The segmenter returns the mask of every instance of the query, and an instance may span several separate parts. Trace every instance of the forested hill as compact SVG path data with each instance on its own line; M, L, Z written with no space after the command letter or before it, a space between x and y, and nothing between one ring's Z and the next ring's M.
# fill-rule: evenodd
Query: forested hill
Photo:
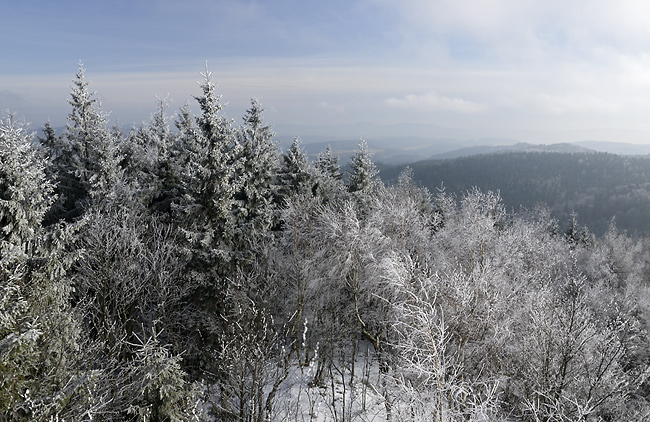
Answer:
M605 233L613 217L618 229L637 235L650 233L650 159L646 156L625 156L603 153L516 152L512 153L476 155L449 160L427 160L410 164L416 181L435 193L442 185L448 193L462 194L474 187L485 190L499 190L506 208L517 211L522 207L529 209L545 204L562 226L567 225L573 210L577 213L579 223L586 226L597 235ZM390 184L395 179L405 166L380 166L382 179Z

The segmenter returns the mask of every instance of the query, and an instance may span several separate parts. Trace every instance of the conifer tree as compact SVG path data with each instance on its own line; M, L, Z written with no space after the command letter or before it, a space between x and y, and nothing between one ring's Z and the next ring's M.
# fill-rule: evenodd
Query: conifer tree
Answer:
M296 137L288 150L283 156L282 164L278 174L279 194L279 199L281 202L285 200L290 196L298 194L313 194L315 181L311 166L305 153L302 147L300 138Z
M86 377L82 369L76 367L80 327L68 303L71 292L69 282L61 278L62 268L58 257L52 257L45 245L41 223L54 198L54 186L45 173L46 159L33 141L24 124L17 121L13 115L7 114L0 119L0 420L50 420L59 415L76 419L84 410L76 400L80 397L79 390Z
M332 153L331 147L332 146L328 145L325 151L319 154L316 163L316 167L322 174L327 176L335 180L342 180L342 175L338 157L333 156Z
M112 138L107 126L107 114L102 111L99 101L94 94L88 90L89 83L85 79L85 70L81 65L72 86L71 97L68 101L72 108L71 112L68 117L69 123L67 124L65 136L70 144L75 173L82 183L90 184L99 177L99 166L109 158Z
M174 124L178 132L176 137L179 148L179 155L177 158L178 163L183 167L188 165L190 152L199 149L199 143L200 131L197 125L196 118L191 112L189 103L187 101L177 113Z
M155 112L153 113L147 128L150 134L151 143L152 143L157 151L159 157L165 157L170 152L172 136L171 129L169 125L170 118L166 114L169 104L169 100L165 98L157 98L158 102L158 106Z
M27 133L25 125L18 122L14 115L8 114L0 120L0 252L6 243L26 247L34 236L53 201L54 186L47 178L45 173L46 163L42 156L31 141L33 135Z
M44 153L48 161L51 162L57 157L60 152L59 149L61 145L61 137L56 135L54 128L53 129L49 120L44 124L43 133L44 137L37 136L38 141L45 149Z
M215 371L213 358L210 354L215 351L228 322L222 317L227 313L228 304L225 299L225 291L229 288L230 278L235 272L234 235L237 221L234 216L235 194L242 188L237 176L239 172L235 156L235 133L231 126L232 122L221 114L223 108L210 72L206 69L201 87L204 95L196 97L202 113L193 120L186 107L176 121L179 128L179 148L184 154L178 157L180 168L180 191L182 195L177 202L171 204L173 219L182 234L186 260L186 281L193 291L187 296L194 308L189 327L196 335L194 347L189 353L192 359L204 359L199 364L211 366L210 371Z
M85 69L80 65L73 84L68 102L72 106L65 132L60 139L59 148L55 147L57 143L52 142L50 153L53 157L53 165L57 174L58 190L62 198L62 203L53 219L62 218L69 220L79 217L87 206L89 197L101 198L108 195L117 196L115 192L111 193L114 187L121 182L123 172L119 165L120 159L118 148L119 138L116 132L111 132L107 126L107 114L102 111L101 106L94 93L88 91L89 83L85 79Z
M340 166L338 157L332 155L331 146L328 145L325 151L319 154L316 162L317 180L318 178L317 190L320 197L326 202L342 197L345 191L345 187L342 180L343 176Z
M577 213L574 210L570 215L569 225L564 234L564 236L567 240L567 241L573 245L589 246L593 245L595 240L593 235L591 234L586 226L581 227L578 223Z
M153 206L160 210L163 206L157 203L165 200L165 192L167 188L168 178L173 178L177 184L179 178L169 175L174 144L174 138L169 125L169 117L165 114L169 104L165 98L159 98L157 110L153 113L149 121L137 128L133 129L123 144L121 150L123 159L122 165L125 169L125 175L129 183L133 185L144 205Z
M353 193L357 192L359 193L368 194L372 192L372 190L378 186L378 182L376 177L379 173L371 159L373 154L371 153L365 140L361 139L358 150L353 157L351 157L348 183L348 190Z
M149 125L148 136L152 135L161 141L158 145L158 157L155 167L153 168L155 179L150 206L153 211L170 219L174 216L177 222L183 221L183 213L179 207L187 198L183 199L185 182L187 173L186 169L190 166L190 156L200 149L198 144L199 134L199 129L187 103L177 112L174 122L177 132L173 134L170 129L167 136L168 127L164 111L160 109L167 104L161 101L159 110L153 116ZM166 138L167 142L161 142Z
M176 209L192 254L193 272L201 284L208 285L214 282L220 270L225 270L232 258L232 246L234 194L241 188L240 182L236 180L237 168L233 152L235 136L231 126L232 122L222 115L221 97L216 94L216 86L212 79L212 74L206 68L205 79L201 87L203 95L196 98L201 108L201 115L197 117L197 131L192 125L182 128L180 141L187 154L187 162L183 163L181 183L184 195Z
M276 188L275 179L278 170L279 158L276 145L273 140L273 133L270 126L265 125L262 115L263 111L259 102L254 98L243 119L244 123L237 134L238 145L236 160L239 173L237 177L241 188L235 193L236 245L240 258L246 259L246 255L250 256L252 249L270 239L270 228L274 225L277 218L273 201Z
M357 212L360 217L369 215L373 206L372 202L377 200L380 196L380 190L385 188L378 177L378 171L371 159L373 153L368 149L367 142L362 138L359 144L359 149L350 159L347 183L348 192L355 198L357 207Z

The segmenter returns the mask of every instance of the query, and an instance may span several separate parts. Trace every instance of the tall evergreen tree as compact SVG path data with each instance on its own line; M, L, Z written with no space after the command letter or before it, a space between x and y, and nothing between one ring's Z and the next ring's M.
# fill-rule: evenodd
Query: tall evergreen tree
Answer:
M270 238L270 228L274 225L277 218L273 201L276 188L275 179L278 170L279 158L276 145L273 140L273 133L270 126L265 125L262 115L263 111L259 102L254 98L243 119L244 123L237 134L238 145L236 159L239 172L237 177L241 187L235 194L236 246L241 259L252 258L251 253L254 248Z
M34 146L31 135L27 132L25 125L17 121L14 115L7 114L0 121L0 252L8 244L19 246L24 249L29 244L54 199L53 193L54 187L51 181L47 179L45 171L46 163L39 151Z
M65 136L70 145L71 158L75 173L81 182L95 188L109 181L115 175L109 174L102 174L105 166L115 166L115 163L107 163L115 159L115 141L107 126L107 114L102 111L99 101L94 94L88 90L89 83L85 79L85 69L80 65L76 78L73 82L71 97L68 101L72 108L71 112L68 117L69 123L67 124Z
M37 136L39 143L44 147L45 151L45 155L49 162L52 162L60 153L59 149L61 146L61 137L56 135L54 128L53 129L49 120L44 124L43 133L43 137Z
M325 151L319 154L316 163L316 167L322 174L327 176L335 180L342 180L343 176L341 172L341 168L339 162L339 158L332 155L331 145L328 145Z
M85 70L81 64L74 80L68 102L72 106L65 132L58 143L51 137L46 144L50 149L49 155L53 156L53 164L58 183L58 191L62 200L51 219L63 218L71 220L81 215L91 196L101 199L107 196L118 196L112 190L116 184L121 183L122 171L119 165L120 157L118 149L119 139L117 133L110 131L107 126L107 114L102 111L100 104L94 93L88 91L89 83L85 79Z
M149 206L153 205L158 209L162 208L158 203L165 200L165 192L169 174L175 138L169 125L170 118L165 114L169 104L165 98L159 98L157 110L153 113L149 121L137 128L133 129L127 138L122 144L122 165L125 169L127 181L134 186L142 200L143 204ZM176 177L175 183L179 182Z
M176 121L179 128L179 149L184 153L178 157L180 169L180 191L182 195L177 202L171 203L173 218L183 237L186 257L186 281L192 289L189 299L194 307L189 325L191 330L198 335L189 354L192 359L206 359L198 362L211 366L215 364L212 352L218 353L219 345L227 322L224 318L229 305L224 296L235 270L234 235L237 223L233 211L236 205L235 195L242 187L237 177L239 169L235 153L235 132L232 128L232 122L221 114L223 108L210 72L206 69L201 87L204 95L196 97L202 113L193 120L186 107Z
M232 259L232 246L234 194L242 187L236 176L238 171L234 153L235 134L231 126L232 122L222 115L221 97L216 94L216 86L212 79L212 74L206 68L205 79L201 87L204 95L196 97L201 109L201 115L197 117L198 131L191 126L182 128L180 141L187 154L187 162L183 164L181 181L183 194L180 205L176 207L180 221L190 246L193 264L193 271L203 284L211 284L218 275Z
M369 149L366 141L362 138L359 144L359 149L351 159L350 164L350 168L348 182L348 188L350 192L354 193L356 192L366 194L371 193L373 189L377 187L378 183L376 176L380 173L371 159L373 154Z
M150 206L157 213L171 218L174 213L177 221L183 220L183 212L179 213L179 205L188 199L184 198L184 189L187 173L186 169L190 167L190 156L200 149L198 142L200 130L197 126L195 116L190 112L189 103L185 103L177 113L174 124L178 132L173 133L170 129L166 144L162 142L165 138L167 133L167 125L163 110L159 109L154 115L149 125L150 129L148 133L160 139L158 160L154 169L156 186L155 186ZM160 102L160 108L167 104Z
M328 145L325 151L319 154L316 163L316 167L318 182L318 186L317 190L320 197L326 202L342 197L345 191L345 186L342 181L343 177L339 162L339 157L332 155L331 146Z
M382 195L380 190L385 188L377 176L379 172L371 159L373 155L363 137L360 142L358 151L351 157L349 165L350 166L347 183L348 192L355 198L357 206L357 211L360 217L369 215L373 206L372 202Z
M54 186L45 173L46 159L33 141L25 126L12 115L8 114L0 118L0 420L54 420L55 415L73 419L80 418L84 408L77 400L83 395L84 371L77 366L78 343L80 335L79 325L69 305L70 285L61 275L60 257L53 258L45 245L41 223L54 198Z
M288 150L282 157L282 164L278 174L279 194L280 201L284 201L289 197L296 194L312 194L315 182L313 171L306 155L302 147L300 138L296 137Z

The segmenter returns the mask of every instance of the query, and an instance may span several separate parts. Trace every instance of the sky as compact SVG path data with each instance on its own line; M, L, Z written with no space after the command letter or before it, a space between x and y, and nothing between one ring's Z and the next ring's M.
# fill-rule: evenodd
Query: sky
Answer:
M66 1L26 0L3 5L0 21L0 108L24 117L35 130L48 120L56 127L66 124L70 87L80 62L112 123L137 125L149 119L159 97L169 99L172 113L188 101L194 108L206 62L227 105L224 113L238 122L252 99L257 97L265 109L265 120L272 125L301 125L307 134L312 126L337 129L362 122L375 125L412 124L414 134L431 137L435 126L464 130L465 136L510 138L525 142L551 143L590 140L650 143L650 1L598 0L318 0L160 0ZM364 133L349 133L350 140Z

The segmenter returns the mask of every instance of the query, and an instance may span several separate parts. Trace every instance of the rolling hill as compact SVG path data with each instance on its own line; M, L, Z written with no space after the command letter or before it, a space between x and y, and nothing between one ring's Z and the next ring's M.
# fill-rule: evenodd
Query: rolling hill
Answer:
M449 193L460 195L474 187L484 190L499 191L506 207L510 210L530 209L540 206L546 206L562 225L566 225L572 212L576 212L580 223L599 235L605 232L613 219L618 228L634 235L650 234L650 158L643 156L625 156L596 152L579 152L565 153L554 151L526 151L475 155L445 160L426 160L410 163L416 182L426 187L433 193L442 188ZM379 165L383 182L392 183L405 166Z

